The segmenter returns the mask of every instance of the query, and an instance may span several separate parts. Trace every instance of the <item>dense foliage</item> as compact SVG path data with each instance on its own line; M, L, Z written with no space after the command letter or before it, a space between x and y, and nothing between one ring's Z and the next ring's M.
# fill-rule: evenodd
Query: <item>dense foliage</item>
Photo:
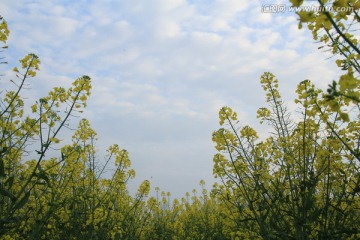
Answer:
M0 89L0 239L224 239L360 239L360 117L359 44L354 32L359 21L358 11L360 2L356 0L318 1L323 6L333 6L332 11L298 11L300 25L307 24L315 39L324 44L320 48L331 50L336 62L343 72L338 81L331 83L326 93L320 90L307 79L298 84L297 92L298 115L288 111L279 91L278 81L272 73L266 72L261 77L260 82L265 92L267 107L259 108L257 115L261 123L268 124L272 130L266 139L259 139L257 132L250 126L243 126L239 123L236 112L229 107L223 107L219 113L220 128L211 135L218 153L214 157L213 175L220 180L208 192L204 182L200 182L201 192L188 193L181 199L170 200L171 195L156 188L156 196L148 197L150 182L144 181L134 196L130 195L127 188L128 181L135 177L127 151L114 144L108 148L106 157L99 158L96 148L97 135L87 119L81 119L76 130L71 130L70 125L74 120L74 115L80 115L91 92L91 79L86 75L75 80L70 88L56 87L46 96L31 104L22 94L40 69L40 59L33 53L22 58L18 67L13 68L15 80L11 80L15 89ZM5 44L10 33L5 20L0 22L0 41ZM300 7L304 1L291 0L293 6ZM65 140L60 137L72 132L72 136Z

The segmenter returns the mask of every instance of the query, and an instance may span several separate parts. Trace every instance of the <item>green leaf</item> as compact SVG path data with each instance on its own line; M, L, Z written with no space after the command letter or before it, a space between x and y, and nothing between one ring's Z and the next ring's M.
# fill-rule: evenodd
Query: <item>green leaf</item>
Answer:
M12 202L15 202L16 200L16 198L13 194L6 190L2 188L0 188L0 194L2 195L10 198Z
M6 176L4 166L4 162L2 158L0 158L0 178L2 178Z
M4 185L7 185L9 189L12 187L14 180L14 176L11 176L5 181Z
M345 122L349 122L350 120L349 115L346 113L341 112L340 114L340 118Z
M292 4L292 6L297 7L299 7L301 4L302 6L303 0L290 0L290 1Z
M19 209L23 207L27 202L28 201L30 196L30 192L26 192L22 199L18 202L15 204L14 209Z
M50 182L49 178L44 170L41 170L41 171L35 174L38 178L43 179L49 186L51 185Z

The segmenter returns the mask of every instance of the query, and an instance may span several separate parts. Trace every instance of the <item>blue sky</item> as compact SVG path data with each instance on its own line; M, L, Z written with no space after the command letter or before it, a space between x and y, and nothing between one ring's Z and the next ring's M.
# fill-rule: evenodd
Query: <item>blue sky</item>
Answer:
M70 1L2 0L0 4L0 13L8 22L12 34L8 43L10 47L6 54L11 67L16 65L18 59L30 52L36 53L42 61L41 70L37 79L32 81L28 98L38 98L55 86L69 86L74 79L85 74L92 78L93 92L83 116L89 119L99 136L98 147L100 151L115 142L129 151L133 166L137 173L136 179L130 185L132 189L145 179L151 179L152 187L159 186L162 190L172 192L173 196L178 197L198 186L199 180L204 179L210 188L213 182L212 171L212 157L215 152L211 138L212 132L218 128L217 111L223 106L229 106L238 111L242 125L250 124L259 129L260 135L266 136L267 127L259 125L255 117L257 108L264 106L264 95L259 82L260 75L265 71L273 72L280 80L280 90L290 109L296 111L293 101L296 84L308 78L324 89L338 74L332 59L326 60L329 56L318 50L307 29L298 30L297 16L289 13L261 13L261 6L266 3L286 3L286 1L205 0L166 0Z

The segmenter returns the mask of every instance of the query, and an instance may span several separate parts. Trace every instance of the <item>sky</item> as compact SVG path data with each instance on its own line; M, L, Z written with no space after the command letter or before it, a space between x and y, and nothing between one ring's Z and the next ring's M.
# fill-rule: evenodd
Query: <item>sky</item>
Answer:
M1 0L0 5L0 15L7 20L11 33L8 43L9 48L5 54L11 68L18 65L18 60L29 53L36 53L41 61L41 70L36 78L31 81L31 89L27 94L29 100L42 97L54 86L69 86L78 76L87 75L92 78L92 94L82 117L88 118L98 135L97 148L101 154L110 145L115 143L128 151L137 177L129 184L133 192L144 179L150 180L152 186L172 193L173 197L180 197L198 187L200 180L204 179L210 189L214 179L212 175L212 157L216 153L211 138L212 133L219 128L218 111L223 106L229 106L238 112L241 126L250 125L256 128L263 137L267 134L268 128L259 124L255 114L258 108L265 106L265 97L259 81L261 75L266 71L274 73L280 81L280 92L291 110L296 111L297 107L294 103L296 84L308 78L323 90L338 74L334 62L325 52L318 50L319 45L315 42L306 28L298 29L297 16L293 13L264 13L261 8L267 4L289 4L285 1L267 0L111 0L62 0ZM72 120L74 127L80 118Z

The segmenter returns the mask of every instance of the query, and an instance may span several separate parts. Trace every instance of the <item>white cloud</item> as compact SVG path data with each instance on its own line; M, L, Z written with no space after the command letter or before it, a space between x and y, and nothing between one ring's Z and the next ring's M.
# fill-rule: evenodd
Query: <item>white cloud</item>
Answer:
M213 29L213 30L218 32L227 31L231 30L231 27L230 27L228 22L222 19L218 18L219 19L214 19L211 24L210 28Z
M230 20L236 17L236 16L239 12L244 11L248 9L249 3L248 1L227 0L217 0L211 5L211 9L209 9L209 11L212 15L221 17L221 18L225 19Z
M197 32L193 32L192 34L195 44L198 44L199 47L203 47L209 49L210 49L213 47L217 47L217 46L220 42L221 44L222 38L219 34L206 32L202 32L196 31Z

